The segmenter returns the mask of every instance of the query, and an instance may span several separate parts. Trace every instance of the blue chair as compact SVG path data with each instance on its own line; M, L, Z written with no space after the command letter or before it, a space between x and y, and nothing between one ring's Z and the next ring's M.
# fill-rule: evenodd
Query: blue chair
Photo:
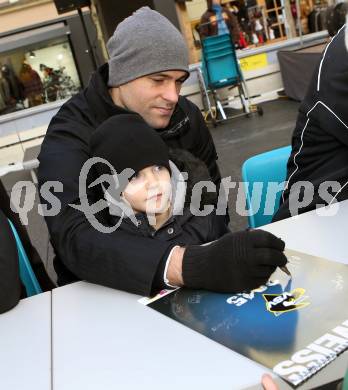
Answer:
M244 188L246 196L246 205L249 211L248 220L250 227L254 228L265 225L271 222L274 213L278 210L280 198L286 178L287 162L291 152L291 146L287 146L281 148L269 151L252 157L245 161L242 167L242 179L244 183Z
M18 252L19 262L19 266L20 278L26 289L27 295L29 297L43 292L34 273L29 260L23 246L20 238L12 222L9 220L10 227L15 238Z

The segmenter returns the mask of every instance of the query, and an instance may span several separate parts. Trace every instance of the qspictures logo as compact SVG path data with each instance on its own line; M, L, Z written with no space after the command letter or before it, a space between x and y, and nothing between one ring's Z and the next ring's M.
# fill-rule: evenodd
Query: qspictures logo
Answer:
M22 224L29 225L28 213L36 206L39 215L46 217L54 217L67 207L71 207L84 214L91 226L101 233L112 233L118 229L124 218L128 218L136 225L137 221L132 208L121 197L121 190L125 188L135 172L130 167L121 172L117 173L114 168L107 160L95 156L86 160L81 169L78 182L78 194L74 194L72 203L61 202L64 197L65 190L62 182L56 181L47 181L41 184L39 191L40 196L43 203L35 204L36 193L37 189L33 181L18 181L13 187L11 193L11 210L19 214ZM286 182L253 182L249 188L249 183L235 182L230 175L221 179L220 186L209 180L199 181L193 185L189 202L190 213L198 217L204 217L214 212L220 216L226 215L230 195L230 191L236 190L235 212L241 216L247 216L254 215L259 212L266 216L273 216L278 207L277 198L283 191ZM340 207L335 196L343 189L338 181L326 181L321 183L317 191L319 197L324 202L316 204L316 213L320 216L335 216ZM291 216L299 215L300 210L311 204L316 190L310 181L302 181L292 184L289 197L289 208ZM179 172L182 179L177 184L176 191L186 196L188 172ZM104 209L109 209L110 214L119 216L117 222L111 226L99 217ZM98 178L90 176L90 171L95 169L94 164L105 164L110 174L103 174ZM202 195L207 192L216 194L217 202L201 206ZM253 206L249 207L245 198L245 184L249 189L252 195L249 201ZM173 210L177 210L175 215L182 215L183 207L176 208L174 200ZM104 197L100 196L100 187L103 187ZM262 200L264 195L267 201L263 204ZM181 198L173 194L173 199Z

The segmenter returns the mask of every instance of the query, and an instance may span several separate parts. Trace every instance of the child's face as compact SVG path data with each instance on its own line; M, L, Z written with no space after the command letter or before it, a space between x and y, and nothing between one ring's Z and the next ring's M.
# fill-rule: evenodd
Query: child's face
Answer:
M170 207L171 191L171 182L169 170L162 166L151 166L143 169L134 175L123 192L123 196L135 212L145 212L149 214L159 214L164 212Z

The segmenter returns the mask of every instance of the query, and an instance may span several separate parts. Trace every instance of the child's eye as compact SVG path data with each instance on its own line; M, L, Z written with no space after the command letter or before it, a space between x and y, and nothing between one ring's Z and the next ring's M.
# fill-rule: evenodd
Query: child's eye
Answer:
M161 171L165 168L162 166L155 166L154 169L156 171Z
M139 173L137 172L138 173L134 173L129 180L129 182L131 182L137 180L139 177Z

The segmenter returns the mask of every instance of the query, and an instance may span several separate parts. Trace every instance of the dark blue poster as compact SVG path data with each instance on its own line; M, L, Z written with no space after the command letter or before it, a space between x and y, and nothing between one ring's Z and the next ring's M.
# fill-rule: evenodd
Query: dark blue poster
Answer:
M146 302L148 306L223 345L271 369L295 387L310 377L333 360L348 347L348 265L333 262L320 258L288 250L287 254L291 278L282 271L277 270L266 285L247 293L229 294L219 294L201 290L178 289L157 299L153 299Z

